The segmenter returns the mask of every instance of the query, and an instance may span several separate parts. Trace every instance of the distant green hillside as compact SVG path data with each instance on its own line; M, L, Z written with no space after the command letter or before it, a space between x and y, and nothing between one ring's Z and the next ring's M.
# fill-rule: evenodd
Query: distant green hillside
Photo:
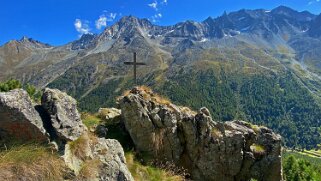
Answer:
M245 43L236 43L231 48L214 48L202 49L198 47L183 50L175 55L172 62L161 62L138 68L139 84L148 85L159 93L168 97L176 104L191 107L196 110L204 106L208 107L212 113L214 119L218 121L226 121L236 119L241 119L257 124L268 126L283 136L285 145L289 147L315 148L321 141L321 109L320 105L321 95L321 82L316 75L308 71L295 60L293 54L285 47L281 47L277 50L269 49L260 49ZM48 86L66 91L78 99L80 108L84 111L95 112L101 107L115 106L116 98L124 92L134 86L132 80L132 72L127 72L120 76L110 76L110 69L106 69L101 65L95 65L95 62L83 62L65 73L52 82Z
M222 68L200 70L198 67L187 71L178 68L169 78L161 72L155 72L140 80L140 84L145 84L150 86L155 90L171 99L174 103L194 108L196 110L204 106L210 109L214 119L218 121L226 121L236 119L240 119L247 120L255 124L264 125L273 129L283 136L285 145L289 147L304 147L309 149L317 146L321 142L320 131L321 108L311 93L301 85L294 74L290 72L286 72L278 74L258 74L230 73ZM70 93L78 98L80 108L84 111L95 112L101 107L115 106L116 97L121 95L125 91L133 86L131 79L129 77L125 78L112 79L105 84L100 85L84 97L77 97L78 93ZM65 87L57 82L49 86L53 87L57 87L63 90Z

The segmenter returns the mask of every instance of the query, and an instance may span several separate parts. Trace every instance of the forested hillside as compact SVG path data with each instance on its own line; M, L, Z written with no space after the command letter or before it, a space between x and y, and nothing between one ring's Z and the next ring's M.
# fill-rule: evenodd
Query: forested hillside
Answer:
M140 83L148 85L161 94L165 95L175 103L189 106L195 109L204 106L210 110L214 119L226 121L238 119L250 121L254 124L264 125L273 129L282 135L284 139L284 144L289 147L315 148L321 142L320 131L321 108L314 98L312 94L302 87L291 72L287 72L281 75L271 75L267 76L261 75L248 76L226 73L223 71L218 74L212 68L205 71L189 71L188 74L183 73L179 73L169 79L159 82L154 81L155 74L151 75L145 79L141 79ZM119 96L127 89L134 86L130 78L125 79L118 79L110 81L106 84L100 86L89 94L84 98L78 97L80 108L84 111L95 112L101 107L115 106L115 99ZM49 85L53 87L63 88L56 85ZM73 95L77 97L78 93Z

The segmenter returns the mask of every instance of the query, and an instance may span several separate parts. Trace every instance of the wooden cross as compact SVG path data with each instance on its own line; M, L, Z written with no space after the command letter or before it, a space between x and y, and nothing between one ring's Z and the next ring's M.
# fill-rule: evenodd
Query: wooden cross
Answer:
M134 69L134 79L136 86L137 84L137 66L140 65L147 65L145 63L141 62L137 62L136 59L136 52L134 52L134 58L133 56L134 60L133 62L124 62L125 65L133 65Z

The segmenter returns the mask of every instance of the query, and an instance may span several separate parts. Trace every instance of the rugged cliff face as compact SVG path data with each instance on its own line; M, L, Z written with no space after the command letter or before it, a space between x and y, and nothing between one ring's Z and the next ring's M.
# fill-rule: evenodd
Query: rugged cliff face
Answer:
M232 181L238 181L249 180L252 178L262 181L277 181L282 180L281 155L281 137L273 132L268 128L255 126L242 121L234 121L224 123L213 121L209 112L206 108L201 108L198 113L194 112L187 108L176 106L156 95L151 90L140 88L134 88L126 95L120 99L119 103L122 113L124 123L138 151L150 154L160 161L173 161L176 165L181 166L187 169L195 180Z

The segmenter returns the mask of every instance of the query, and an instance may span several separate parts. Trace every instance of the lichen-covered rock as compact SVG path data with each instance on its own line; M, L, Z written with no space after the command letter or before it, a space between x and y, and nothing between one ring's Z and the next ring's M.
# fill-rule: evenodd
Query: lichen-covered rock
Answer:
M73 142L68 143L65 148L65 152L64 159L68 167L75 172L76 176L75 180L86 180L109 181L132 181L133 178L127 167L123 149L119 142L117 140L100 138L89 138L86 133L77 140ZM89 172L85 169L89 168Z
M130 181L134 180L126 165L126 160L124 154L123 148L117 140L109 139L99 138L97 144L93 144L93 154L94 158L98 158L101 161L102 165L99 177L99 180L104 181Z
M99 115L104 121L109 122L115 124L119 123L121 120L121 110L114 108L100 108L98 112Z
M43 108L50 117L50 127L47 129L51 129L52 133L51 135L56 139L65 144L67 141L71 141L75 140L85 132L86 128L82 122L81 117L77 109L77 103L75 99L67 95L67 94L56 89L52 89L46 88L43 92L43 97L42 95L41 103Z
M122 98L119 102L124 123L138 151L145 152L153 155L155 159L166 160L172 161L179 166L182 166L190 172L194 180L229 181L238 181L249 180L252 178L262 181L278 181L282 180L281 162L281 137L265 127L258 127L242 121L237 121L222 123L213 121L207 108L201 108L199 112L195 113L186 108L180 107L163 101L151 91L138 88L135 88L127 95Z
M17 89L9 92L4 92L0 93L0 139L4 140L15 139L22 142L34 141L41 142L47 142L48 138L45 130L43 126L43 123L41 118L32 104L31 100L27 92L21 89Z

